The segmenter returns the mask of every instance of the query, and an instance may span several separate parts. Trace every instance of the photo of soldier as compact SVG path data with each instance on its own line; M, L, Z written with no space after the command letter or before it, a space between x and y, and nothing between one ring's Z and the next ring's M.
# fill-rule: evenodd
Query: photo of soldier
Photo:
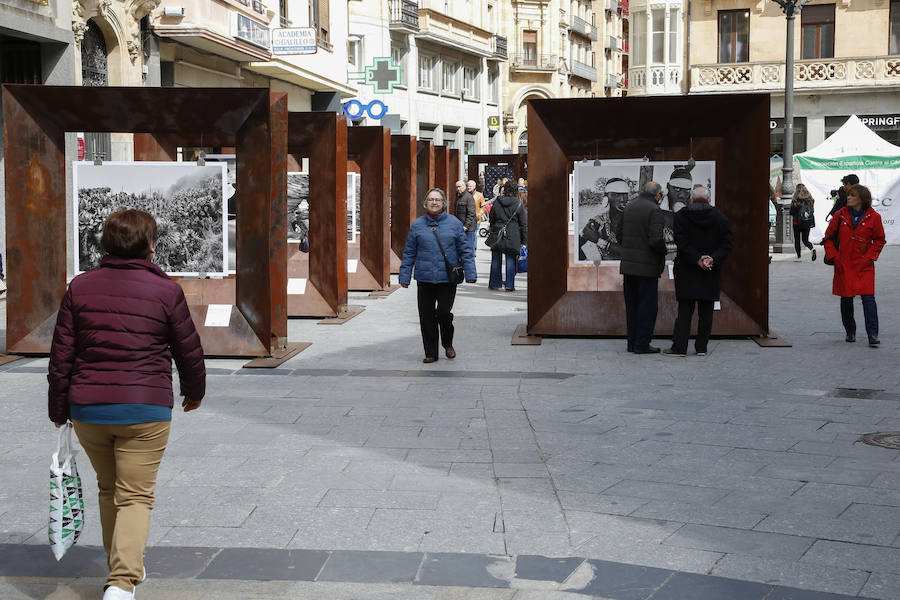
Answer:
M579 261L608 260L619 260L621 256L621 241L618 233L621 229L621 224L625 208L632 195L635 182L630 182L620 177L612 177L604 183L598 211L594 216L589 218L579 235ZM580 194L580 207L584 207L583 194Z

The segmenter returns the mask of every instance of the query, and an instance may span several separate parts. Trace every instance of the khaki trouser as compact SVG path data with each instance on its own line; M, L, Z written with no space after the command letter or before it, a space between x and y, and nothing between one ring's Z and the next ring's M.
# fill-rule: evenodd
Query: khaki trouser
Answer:
M75 431L97 474L103 543L108 556L109 576L106 583L131 592L143 578L143 555L149 533L150 515L154 500L154 492L158 470L169 436L171 421L116 425L93 424L73 421Z

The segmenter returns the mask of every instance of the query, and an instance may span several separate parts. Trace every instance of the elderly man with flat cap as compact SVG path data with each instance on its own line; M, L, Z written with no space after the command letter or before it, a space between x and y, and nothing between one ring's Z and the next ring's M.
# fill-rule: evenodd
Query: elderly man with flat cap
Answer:
M588 260L595 258L610 260L619 260L621 256L621 241L616 232L620 230L625 208L628 203L630 195L630 188L627 182L621 178L613 177L606 182L605 189L605 194L608 205L608 212L599 214L589 220L583 229L579 238L579 260Z

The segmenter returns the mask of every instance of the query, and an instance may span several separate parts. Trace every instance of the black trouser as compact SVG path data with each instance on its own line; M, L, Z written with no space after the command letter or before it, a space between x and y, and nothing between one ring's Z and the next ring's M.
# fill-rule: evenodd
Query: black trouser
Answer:
M862 306L866 332L869 337L878 337L879 327L877 311L877 306L874 295L861 295ZM856 331L856 322L854 316L854 297L840 297L840 303L842 320L845 330L848 335L855 335Z
M455 298L457 286L450 283L429 283L417 282L417 295L420 326L423 342L426 357L438 358L438 345L439 339L444 348L452 346L454 333L452 308Z
M626 313L627 343L629 350L644 349L650 345L657 315L658 278L624 275L624 292Z
M802 242L805 247L810 250L813 250L813 245L809 240L810 228L802 228L796 224L792 226L793 231L794 243L796 254L799 259L801 256L801 252L800 245L802 236Z
M697 307L698 319L697 336L695 342L695 350L699 353L706 353L712 326L714 302L710 300L678 300L678 314L674 325L672 349L679 353L686 354L695 304Z

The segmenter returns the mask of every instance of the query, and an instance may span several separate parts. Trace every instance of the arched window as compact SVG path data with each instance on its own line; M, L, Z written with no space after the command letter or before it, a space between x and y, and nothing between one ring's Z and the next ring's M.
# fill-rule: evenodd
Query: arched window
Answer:
M519 136L518 143L518 154L527 154L528 150L528 134L527 130L522 132Z
M81 45L82 65L82 81L84 86L108 86L108 78L107 49L103 33L93 20L88 20Z

